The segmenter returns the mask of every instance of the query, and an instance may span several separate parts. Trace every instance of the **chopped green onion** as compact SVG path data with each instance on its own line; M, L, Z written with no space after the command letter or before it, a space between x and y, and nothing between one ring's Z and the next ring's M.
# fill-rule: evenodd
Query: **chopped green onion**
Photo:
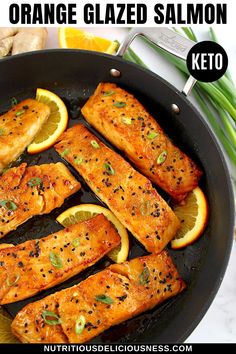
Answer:
M106 294L100 294L102 295L98 295L95 297L96 301L98 301L106 304L110 304L114 303L114 300L108 296L104 295Z
M121 108L126 106L126 103L124 102L120 102L118 101L114 103L113 106L118 107L116 108Z
M86 321L85 317L82 315L76 320L75 327L75 332L77 335L82 333L85 327Z
M7 286L11 286L17 283L20 278L20 274L16 274L14 275L12 276L14 277L10 277L8 274L6 281Z
M21 109L15 113L15 117L16 115L17 117L22 115L26 112L25 111L24 109Z
M13 202L9 200L0 200L0 206L4 207L4 208L9 210L11 211L15 211L17 209L17 205Z
M75 238L72 242L72 246L74 247L78 247L80 244L80 238Z
M107 97L112 95L116 92L111 90L106 92L105 93L104 91L103 96Z
M0 136L3 136L5 133L5 129L4 128L0 128Z
M91 143L92 146L97 149L100 148L99 144L94 140L92 140Z
M70 151L70 149L65 149L61 154L62 157L66 156L66 154L67 156Z
M43 319L46 324L54 326L55 325L57 325L61 323L61 321L58 315L51 311L48 311L44 310L41 315ZM52 318L54 319L49 319Z
M63 266L62 260L60 256L57 254L53 252L50 252L49 258L52 265L57 268L62 268Z
M133 124L132 123L132 122L131 118L123 117L122 120L123 123L129 125Z
M148 214L150 206L150 202L149 201L145 201L144 203L143 201L140 207L140 211L143 216L149 215Z
M79 157L74 160L75 164L79 165L83 162L83 158L81 157Z
M36 178L31 178L27 183L30 187L34 187L40 185L42 182L41 178L35 177Z
M107 173L111 175L115 175L115 172L111 165L107 163L106 164L105 162L104 167Z
M164 163L167 157L167 151L165 150L158 156L157 160L157 164L160 165Z
M152 132L151 133L147 135L147 138L151 140L152 139L153 139L158 136L158 133Z
M16 98L14 96L11 100L11 105L13 106L17 105L18 102Z
M146 267L145 266L142 272L139 277L139 280L142 285L148 284L149 280L150 273L148 268Z

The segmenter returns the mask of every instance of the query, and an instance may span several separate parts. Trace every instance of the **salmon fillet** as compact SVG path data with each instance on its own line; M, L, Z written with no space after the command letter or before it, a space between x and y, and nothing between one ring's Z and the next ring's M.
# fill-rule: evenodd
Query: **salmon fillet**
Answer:
M14 247L6 248L0 250L0 305L14 302L22 300L32 296L39 292L57 285L79 273L94 264L106 254L120 244L120 238L117 232L109 221L101 214L87 221L81 222L45 237L38 240L30 240L18 245Z
M186 197L187 193L193 190L197 186L202 173L198 166L184 153L171 142L157 122L134 96L114 84L108 83L100 83L93 96L92 95L82 109L82 112L86 120L111 142L114 146L123 151L136 167L154 183L159 186L177 201L181 201Z
M32 141L48 118L50 113L50 108L46 105L33 99L27 99L13 107L6 113L0 116L0 173L6 167L13 161L17 159L25 149Z
M101 142L82 125L76 125L61 135L59 143L55 145L56 151L72 165L81 175L96 195L107 205L120 221L145 247L150 253L159 253L174 236L179 226L179 221L171 209L152 186L150 181L135 170L120 156Z
M60 163L52 164L47 164L36 166L27 167L26 162L17 167L12 168L0 177L0 238L16 228L27 220L33 216L51 212L53 209L61 206L66 198L78 191L81 187L80 183L76 180L64 164Z
M67 343L82 343L90 340L112 326L120 323L154 307L169 298L178 294L185 288L185 284L179 275L170 257L165 250L158 255L151 255L134 259L121 265L115 264L100 272L88 278L79 284L51 295L39 301L29 304L20 311L12 322L12 331L22 342L33 343L58 343L62 342ZM50 320L56 320L57 324L51 325ZM49 312L48 317L45 313L46 308Z

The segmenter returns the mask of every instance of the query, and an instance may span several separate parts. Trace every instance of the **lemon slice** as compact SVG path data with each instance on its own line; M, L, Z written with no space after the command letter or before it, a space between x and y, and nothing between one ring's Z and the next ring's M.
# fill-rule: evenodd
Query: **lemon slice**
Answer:
M49 117L45 124L42 127L40 131L31 144L29 145L27 150L29 154L35 154L43 151L49 148L54 145L59 136L63 133L67 126L68 122L68 114L67 109L63 101L57 95L50 91L44 89L38 88L36 92L36 98L38 101L48 105L50 108L51 112Z
M87 220L93 217L98 214L102 214L107 217L108 220L111 221L117 230L121 238L121 241L120 245L113 249L108 255L114 262L119 263L126 261L129 251L129 240L127 231L124 227L110 210L106 208L93 204L81 204L68 209L58 216L56 220L65 227L67 227L78 222Z
M207 223L208 217L208 205L207 200L204 194L201 189L197 187L190 193L188 195L185 200L183 205L176 205L172 208L175 213L181 222L181 226L171 244L171 248L176 249L183 248L197 240L203 232Z
M19 342L16 337L12 334L11 327L12 320L5 312L1 307L0 309L0 343L19 343Z
M117 42L106 39L96 36L92 33L85 31L73 28L67 27L59 28L58 36L59 38L59 44L61 48L81 49L107 53L109 54L113 54L118 46Z

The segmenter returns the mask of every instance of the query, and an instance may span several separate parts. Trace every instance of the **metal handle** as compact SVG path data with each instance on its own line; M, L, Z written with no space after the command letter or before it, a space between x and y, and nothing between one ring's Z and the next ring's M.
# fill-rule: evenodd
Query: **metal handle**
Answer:
M158 27L154 28L133 28L128 34L124 40L121 44L117 53L117 55L122 57L134 39L138 36L142 36L146 38L156 45L181 59L186 60L189 50L194 46L195 42L192 41L173 31L168 28L164 27ZM182 91L183 94L187 96L191 91L193 87L197 80L190 75Z

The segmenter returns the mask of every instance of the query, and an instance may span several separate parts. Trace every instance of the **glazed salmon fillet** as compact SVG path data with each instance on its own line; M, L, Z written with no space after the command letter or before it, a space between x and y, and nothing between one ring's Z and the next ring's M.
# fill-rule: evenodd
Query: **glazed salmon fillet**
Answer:
M50 113L50 108L46 105L33 99L27 99L11 108L8 112L0 116L0 173L6 167L13 161L17 159L25 149L32 141L48 118Z
M82 125L75 125L60 136L60 142L55 145L56 151L74 167L97 196L105 203L121 222L144 246L150 253L159 253L174 236L179 226L179 221L171 209L152 186L150 181L139 173L127 162L122 157L102 143L99 139L92 134Z
M70 288L63 290L36 302L30 304L23 308L17 315L13 321L12 326L12 331L22 342L29 343L81 343L86 342L97 336L109 328L152 308L171 297L177 295L185 288L185 284L179 275L170 257L165 250L158 255L151 255L137 258L119 265L115 264L96 274L88 278L79 284ZM52 320L56 321L55 325L52 325Z
M81 186L80 184L73 176L65 165L61 163L51 164L45 164L37 166L33 166L27 167L26 162L17 167L12 168L0 177L0 237L2 237L19 226L33 216L49 213L55 208L60 207L63 203L65 199L79 190Z
M14 247L6 248L0 250L0 305L15 302L33 296L39 292L52 287L74 276L95 263L120 243L120 238L117 232L110 222L102 214L96 216L92 219L75 224L41 239L27 241Z
M94 127L109 141L115 146L126 154L126 155L142 173L150 179L155 184L159 186L177 201L181 201L186 197L187 193L193 190L197 186L202 173L198 166L184 153L171 142L157 122L133 95L120 88L116 84L106 83L100 83L95 92L89 99L82 109L83 117Z

